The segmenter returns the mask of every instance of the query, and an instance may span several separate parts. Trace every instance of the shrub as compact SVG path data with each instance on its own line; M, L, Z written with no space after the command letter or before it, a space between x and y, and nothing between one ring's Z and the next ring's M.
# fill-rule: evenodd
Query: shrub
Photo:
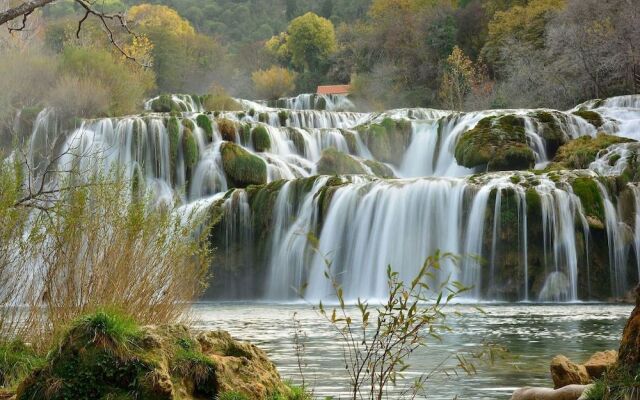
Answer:
M63 120L70 120L75 117L86 118L105 116L109 114L110 106L109 90L99 81L93 81L86 78L80 78L72 76L65 76L58 80L57 84L47 96L48 104L54 107Z
M205 110L210 111L241 111L242 107L239 103L229 96L225 89L219 86L214 86L208 91L211 92L204 97L204 106Z
M295 89L295 74L284 68L275 66L273 66L266 70L260 70L253 73L252 78L258 97L270 100L274 100L289 94Z
M109 91L109 104L108 111L109 115L124 115L133 113L138 110L146 95L154 86L154 78L150 71L141 72L134 70L129 66L120 62L109 52L105 50L77 47L68 47L63 52L59 71L61 75L75 77L97 83Z
M44 359L35 353L33 348L28 346L23 342L19 340L15 340L7 343L0 343L0 387L11 387L16 384L33 370L41 367L44 363Z

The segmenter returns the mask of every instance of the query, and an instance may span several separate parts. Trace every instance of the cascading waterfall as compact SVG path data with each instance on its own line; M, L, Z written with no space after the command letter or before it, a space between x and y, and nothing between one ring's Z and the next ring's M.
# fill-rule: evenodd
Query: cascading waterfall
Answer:
M466 295L471 299L512 299L530 301L577 301L593 297L591 281L601 272L594 265L602 261L593 254L598 245L607 247L611 297L621 297L640 273L640 188L632 182L625 185L633 203L633 221L629 223L627 208L620 205L622 196L597 179L615 178L628 170L639 150L635 143L615 145L601 152L588 170L559 173L551 171L491 172L462 166L457 162L456 147L463 135L488 118L513 117L521 121L526 144L533 152L536 168L543 168L552 161L557 145L551 141L565 141L602 132L623 137L640 137L640 95L587 103L567 112L548 110L495 110L464 113L426 109L402 109L379 113L359 113L332 98L323 98L324 107L316 107L319 97L313 94L280 101L281 110L256 102L237 100L245 109L237 112L205 113L197 96L170 96L180 113L149 113L142 116L88 120L75 129L61 130L52 110L43 110L35 121L31 144L32 161L47 147L61 157L59 163L82 170L105 169L119 164L131 178L143 178L158 204L205 202L222 208L221 247L230 271L235 263L243 268L260 268L265 281L256 288L261 297L272 300L294 300L305 283L307 298L324 299L332 289L324 275L329 259L331 273L339 279L349 300L384 296L387 264L398 270L403 279L410 279L428 256L437 250L463 255L458 263L446 262L435 278L438 283L451 278L473 288ZM241 189L256 182L241 183L228 169L224 151L231 141L249 157L254 157L266 165L264 184L287 180L277 187L274 202L264 209L254 207L255 188ZM330 147L350 157L345 163L359 167L365 174L312 178ZM596 191L602 202L602 221L596 221L592 208L571 185L576 178L596 181ZM395 136L378 143L379 136L400 128L400 122L408 123L408 136ZM271 219L267 235L260 236L256 217L265 214ZM384 166L400 179L381 179L371 175ZM255 249L237 255L233 245L254 246L259 240L264 254ZM591 110L604 120L596 128L582 111ZM266 129L267 145L257 145L257 127ZM239 285L227 280L228 293L240 293ZM230 121L235 133L230 137L221 120ZM401 147L401 158L384 151ZM301 179L311 180L303 191L296 182ZM310 233L317 237L317 250L310 245ZM631 261L636 268L631 275L627 267ZM251 278L236 271L229 276ZM150 110L156 97L145 104ZM555 129L552 140L547 130Z

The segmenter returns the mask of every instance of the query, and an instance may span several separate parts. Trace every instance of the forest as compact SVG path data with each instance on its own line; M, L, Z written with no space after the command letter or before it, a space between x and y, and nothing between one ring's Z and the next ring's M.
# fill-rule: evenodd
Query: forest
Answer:
M638 400L640 388L640 0L0 0L0 400L306 400L317 399Z

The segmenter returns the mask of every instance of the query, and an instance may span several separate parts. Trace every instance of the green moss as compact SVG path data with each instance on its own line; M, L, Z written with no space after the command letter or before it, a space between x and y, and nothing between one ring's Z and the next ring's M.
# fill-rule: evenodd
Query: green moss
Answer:
M241 111L243 108L239 103L222 91L204 96L203 103L204 109L208 111Z
M172 175L175 174L175 169L177 164L177 160L179 151L180 137L180 125L178 119L175 117L170 117L167 123L167 126L169 138L169 146L170 162Z
M553 160L553 164L549 168L576 169L581 169L588 168L590 163L595 160L599 152L607 148L612 145L622 143L634 142L634 140L622 137L600 134L593 138L588 136L584 136L571 141L560 147L556 155Z
M395 178L395 174L394 174L393 170L386 165L382 163L378 162L374 160L364 160L364 164L372 170L373 174L379 177L388 179Z
M314 108L317 110L326 110L327 105L326 100L324 97L317 97L316 99Z
M264 112L259 114L259 119L258 117L259 122L266 123L270 122L269 121L269 116L268 114Z
M580 198L582 206L586 214L591 217L596 219L601 222L604 221L604 205L601 193L596 182L595 182L594 178L584 177L578 177L571 184L575 194Z
M151 106L152 111L157 112L163 113L174 112L179 112L183 111L177 103L173 101L170 95L162 95L152 101Z
M0 343L0 387L8 388L12 387L35 369L42 367L45 362L45 358L41 357L30 347L20 341L16 340L8 343Z
M270 137L267 128L264 126L258 126L253 129L251 133L253 146L255 150L259 152L263 152L269 150L271 145Z
M234 391L229 391L231 392L227 392L223 393L217 397L217 400L249 400L247 396L244 394L240 392Z
M198 145L194 136L190 128L185 128L183 134L183 151L185 167L190 170L196 165L199 159L199 152Z
M204 130L205 134L209 141L212 141L213 137L213 129L211 121L208 116L204 114L201 114L196 117L196 122L199 127Z
M526 190L525 199L527 207L527 214L532 215L538 216L542 215L542 209L541 198L538 192L534 188L530 188Z
M567 126L567 118L565 114L554 111L537 111L529 114L530 116L536 120L538 133L545 139L548 154L555 154L557 148L566 142L568 138L563 129L563 124Z
M254 117L256 112L255 111L254 109L250 109L248 113L249 116Z
M298 153L299 154L304 155L305 153L306 142L302 134L297 129L293 128L287 128L288 137L293 143Z
M604 123L602 116L598 113L593 111L587 110L579 110L574 112L573 113L573 114L582 118L597 128L601 127Z
M224 143L221 148L223 167L227 176L230 180L233 187L246 187L250 185L256 185L265 184L267 180L267 167L265 162L260 158L250 153L239 146L232 143Z
M231 142L236 142L236 137L237 127L235 122L231 120L225 118L217 119L218 128L223 140Z
M411 122L404 120L394 120L390 118L385 118L378 124L372 124L360 126L356 128L366 146L368 147L372 154L377 160L388 163L399 165L402 161L405 152L411 141L412 129Z
M459 164L468 168L485 167L490 171L513 170L520 170L532 168L535 162L535 155L532 149L528 146L524 129L524 121L520 118L511 115L487 117L483 119L472 129L461 135L456 145L455 156Z
M289 118L289 112L285 110L282 110L278 112L279 121L281 126L286 126L288 118Z
M359 161L347 154L345 154L332 147L323 151L322 156L317 164L317 170L318 174L327 175L365 174L367 173Z
M195 383L194 391L194 395L199 396L203 396L209 399L215 398L218 390L218 384L216 376L216 365L212 360L200 352L194 349L189 349L179 348L171 362L171 370L172 374L189 380Z
M244 146L249 146L249 144L251 140L251 125L248 123L243 123L241 127L240 137L241 143Z

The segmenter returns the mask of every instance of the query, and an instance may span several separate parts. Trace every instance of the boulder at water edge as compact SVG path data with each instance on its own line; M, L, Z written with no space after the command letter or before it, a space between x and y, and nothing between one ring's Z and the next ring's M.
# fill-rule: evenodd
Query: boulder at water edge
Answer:
M588 385L569 385L559 389L541 388L534 388L526 387L518 390L513 393L511 400L576 400L580 399L582 395L588 387Z
M640 363L640 285L635 289L636 295L636 304L624 328L619 351L618 366L632 370L636 370Z
M575 384L582 385L588 384L591 380L591 379L584 365L576 364L572 362L565 356L559 355L552 359L550 367L551 376L554 383L554 388L556 389Z

